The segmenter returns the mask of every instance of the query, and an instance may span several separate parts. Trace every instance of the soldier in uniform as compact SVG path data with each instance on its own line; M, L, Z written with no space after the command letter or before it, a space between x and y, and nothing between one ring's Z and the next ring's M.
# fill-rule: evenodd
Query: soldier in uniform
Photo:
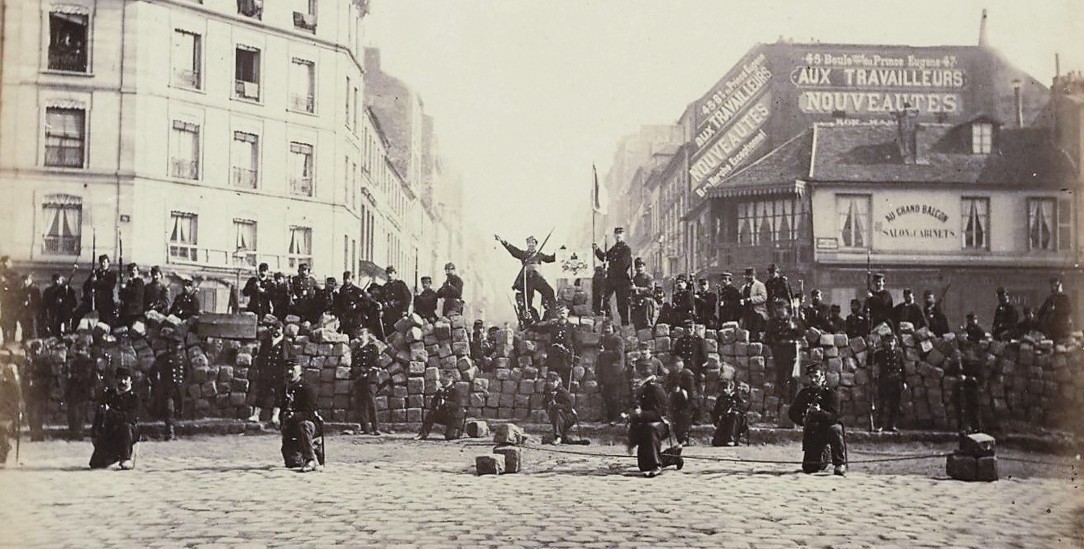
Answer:
M383 285L381 294L383 305L383 320L385 334L391 334L394 330L394 326L397 321L407 315L410 308L413 295L406 283L399 279L395 267L389 265L385 271L388 281Z
M967 313L966 318L966 322L963 329L967 339L971 342L976 343L986 339L986 330L979 325L977 316L973 313Z
M200 314L200 305L196 295L197 285L196 281L191 278L185 278L183 282L183 291L175 297L168 313L184 320Z
M1009 295L1004 287L998 287L996 291L997 295L998 303L993 316L992 334L995 339L1000 340L1007 340L1011 338L1013 332L1019 323L1019 315L1014 305L1010 302Z
M333 307L334 313L340 322L340 332L352 336L362 324L363 311L368 307L367 303L368 298L362 290L354 282L354 274L350 271L343 271L343 285L335 295Z
M0 365L0 467L5 467L11 447L11 439L17 434L22 404L21 385L16 364L11 361L10 353L5 351L6 357Z
M899 325L904 322L911 323L916 330L927 326L925 314L922 308L915 301L913 290L906 287L903 291L903 302L894 307L892 317L894 324L898 329Z
M784 302L778 301L773 304L775 313L769 321L765 339L766 343L770 346L774 365L776 372L775 381L777 390L783 402L788 403L793 399L794 389L792 381L797 374L798 342L803 335L802 329L790 313L790 307Z
M631 292L632 296L631 311L632 323L636 329L640 330L651 327L655 316L656 305L652 295L654 282L652 276L646 272L643 258L636 257L634 261L634 273L631 284Z
M678 445L689 444L689 432L694 420L699 414L700 391L698 389L699 385L695 373L685 368L685 362L680 356L676 356L667 377L666 386L669 396L669 404L673 422L673 434Z
M432 277L428 276L422 276L421 279L422 290L414 298L415 313L427 321L432 323L436 321L437 315L438 296L432 288Z
M550 345L546 360L548 370L558 372L567 384L571 384L572 370L575 364L575 357L578 350L578 338L574 327L568 320L568 309L560 305L557 310L558 317L550 327Z
M900 405L900 396L905 386L904 381L903 355L897 339L893 334L883 339L882 348L875 351L873 358L878 377L878 405L877 432L884 430L892 432L899 432L896 424Z
M812 327L824 331L831 332L828 320L829 314L829 306L822 301L822 294L820 289L813 289L810 293L810 300L809 304L801 308L801 317L803 324L807 327Z
M655 318L653 324L673 324L673 308L671 303L666 300L665 292L659 283L656 281L653 289L653 298L658 309L658 313Z
M602 304L604 311L608 311L612 295L616 294L618 312L623 326L628 324L629 306L629 297L631 280L630 273L632 265L632 251L624 241L624 228L618 226L614 231L615 243L606 251L601 250L596 244L592 243L593 251L599 260L606 262L607 268L607 274Z
M750 407L747 388L743 391L737 391L734 380L728 379L722 381L721 391L716 400L711 416L715 429L712 440L712 446L734 446L738 444L740 434L739 430Z
M636 376L646 370L652 372L652 375L661 375L664 371L664 367L661 361L657 358L653 356L653 342L644 341L639 344L640 353L631 372ZM629 385L630 393L635 398L638 384L638 379L630 379Z
M568 434L577 421L577 414L573 405L572 395L563 385L560 375L552 371L547 373L544 396L544 403L554 436L553 443L559 445L568 438Z
M443 299L442 306L442 316L449 317L456 315L462 315L464 306L463 297L464 282L456 273L456 268L453 262L448 262L445 266L446 280L436 293L437 297Z
M675 285L672 297L670 321L672 325L684 325L687 320L695 320L696 314L696 301L695 294L690 287L685 275L679 273L675 280Z
M271 310L273 315L281 322L285 323L287 318L291 313L291 304L292 295L288 280L282 272L275 272L269 289Z
M183 416L183 409L187 361L183 340L176 336L170 343L170 349L158 356L150 376L158 416L165 422L165 440L171 440L175 438L175 421Z
M69 285L64 275L55 272L52 276L52 285L47 288L43 294L44 328L48 336L61 337L72 331L72 320L77 308L77 299L75 291Z
M705 377L704 366L706 361L705 340L697 332L692 319L686 319L683 326L684 334L674 342L672 350L673 355L683 360L684 366L688 368L694 381L696 391L694 391L697 397L702 393L698 389L703 385ZM698 421L699 415L699 399L692 406L692 421ZM690 397L695 396L690 391Z
M333 277L326 277L323 288L318 288L310 309L310 317L307 319L314 324L318 324L323 314L335 314L335 306L338 293L338 281Z
M311 274L310 266L304 263L298 264L298 274L292 277L290 282L292 313L305 321L312 318L312 312L315 307L315 302L317 286L315 278Z
M639 361L637 365L637 373L640 380L636 388L636 406L629 416L628 447L630 453L634 447L637 452L638 469L647 477L653 477L661 474L664 464L661 452L661 441L669 435L669 407L667 395L663 386L657 379L653 364L649 361Z
M869 317L871 330L883 323L887 322L892 326L893 306L893 300L891 295L885 288L885 275L878 273L873 276L873 288L867 291L866 310Z
M318 466L323 464L323 446L316 441L323 428L323 421L318 412L316 393L302 377L302 366L292 359L285 361L289 381L277 402L276 412L280 412L275 422L281 425L282 444L281 453L287 468L299 468L300 472L309 472L317 470Z
M867 317L859 299L852 299L850 303L851 314L846 318L845 327L845 331L849 338L866 337L870 332L871 328Z
M1056 342L1063 341L1068 337L1072 323L1072 305L1068 296L1064 293L1061 279L1056 277L1051 279L1051 295L1044 301L1037 314L1043 333Z
M628 386L625 365L625 341L620 335L615 333L613 324L611 319L604 319L602 325L602 335L599 341L599 351L596 366L596 371L600 389L602 394L604 409L604 420L609 421L610 425L615 425L623 410L622 398Z
M20 327L23 341L38 337L39 326L44 327L42 321L43 316L41 292L33 283L33 277L31 273L26 273L22 279L22 283L16 291L17 297L16 319Z
M941 305L932 291L926 290L924 294L925 303L923 307L923 311L927 326L931 333L939 337L950 331L949 324L947 318L941 309Z
M768 298L765 284L756 279L756 270L752 267L745 269L745 283L740 291L741 297L740 304L743 309L741 326L750 332L751 341L760 341L768 318L767 306Z
M820 363L811 363L806 368L806 372L810 379L810 386L804 388L798 393L788 411L789 418L796 424L803 426L803 472L811 473L823 470L828 464L822 461L824 446L829 446L835 475L842 476L846 474L846 444L843 435L843 428L839 415L839 397L836 391L827 386L824 372Z
M54 388L58 386L58 381L50 355L55 347L62 347L62 343L57 342L48 347L39 340L32 340L27 355L29 367L27 374L28 381L26 405L27 416L32 441L39 441L44 440L43 422L48 414L48 405Z
M254 396L254 404L248 422L259 422L263 407L270 406L276 406L280 399L283 386L286 367L286 356L283 329L282 325L277 322L269 327L260 345L258 353L249 377L254 387L250 387L250 394ZM279 408L273 408L271 416L272 423L278 422Z
M372 386L376 381L376 373L380 367L378 361L380 352L375 342L375 338L370 330L365 327L360 327L357 332L358 343L353 350L351 364L353 369L354 399L354 406L358 412L359 422L363 430L369 425L368 434L373 435L380 435L374 397L380 388Z
M69 436L74 440L82 440L84 427L87 421L88 415L87 405L91 400L91 392L95 384L97 363L91 353L92 337L79 335L74 343L67 359L64 389L64 403L66 408Z
M827 327L830 332L834 334L843 334L846 330L846 322L841 315L841 307L837 304L832 304L829 308L829 313L827 321Z
M538 243L537 239L531 236L526 239L527 249L521 250L495 234L496 240L500 242L513 257L521 261L522 266L513 283L512 288L523 295L523 312L532 309L535 291L541 294L544 309L543 318L550 319L555 312L556 298L552 288L542 275L539 269L542 263L552 263L556 261L555 255L543 253L537 249Z
M738 288L733 286L733 274L730 272L724 272L720 274L721 285L718 290L719 304L719 319L720 325L729 322L738 322L742 316L741 293Z
M1023 317L1012 332L1012 338L1021 338L1033 332L1041 331L1041 327L1034 310L1030 307L1025 306L1023 309Z
M768 278L764 283L767 296L767 303L772 304L779 300L785 301L789 306L793 303L794 293L791 289L787 277L783 275L781 270L773 263L767 268ZM773 310L769 307L769 316L773 315Z
M121 469L128 470L135 466L132 459L134 446L138 440L137 413L139 406L139 398L132 389L132 376L130 370L121 366L115 373L116 387L105 392L98 405L94 420L93 441L94 450L89 463L91 469L102 469L119 462Z
M269 277L269 267L267 263L260 263L257 270L257 276L249 278L242 292L249 300L247 307L248 311L255 313L258 322L262 320L264 316L271 314L272 310L271 304L272 290L272 283Z
M120 321L122 325L129 326L136 321L143 319L145 310L145 283L136 263L130 263L127 268L127 276L120 282L119 295L121 303Z
M718 294L710 289L709 283L707 279L698 279L699 288L695 295L696 309L696 316L697 322L704 325L709 329L718 329L717 308L718 310Z
M962 338L958 338L956 347L947 369L947 373L959 375L959 381L957 387L957 422L960 433L969 434L982 431L982 420L979 408L979 393L984 380L983 373L986 353L980 352L977 344Z
M116 303L114 297L114 292L117 285L117 273L110 270L110 261L107 255L103 254L98 257L98 265L83 284L83 305L90 304L90 309L97 312L100 321L110 325L114 324L116 320Z
M434 424L440 424L445 426L445 440L452 440L460 438L465 413L462 407L462 400L464 396L457 388L450 370L444 370L441 375L441 385L433 396L416 440L423 440L427 439Z
M160 267L156 265L150 269L151 282L145 286L144 293L144 310L148 312L152 310L160 314L166 315L170 305L170 294L168 286L162 283L162 275Z
M13 268L11 258L5 255L0 258L0 325L5 343L15 341L16 322L17 301L15 291L20 284L21 278Z

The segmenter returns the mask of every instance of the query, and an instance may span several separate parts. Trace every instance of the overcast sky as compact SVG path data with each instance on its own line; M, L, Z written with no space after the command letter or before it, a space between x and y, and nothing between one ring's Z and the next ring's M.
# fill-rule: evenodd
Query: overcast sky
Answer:
M774 42L781 36L797 41L911 45L976 44L982 7L989 8L988 41L1013 63L1046 84L1054 75L1054 53L1061 53L1061 71L1084 69L1084 48L1078 47L1084 32L1084 1L948 1L944 0L872 1L601 0L373 0L366 42L381 49L384 69L410 83L421 95L428 113L433 115L446 162L464 174L466 201L465 222L478 227L481 234L500 233L516 243L528 234L543 236L555 224L554 242L565 242L580 225L573 218L586 212L592 161L604 175L619 139L644 124L674 123L687 104L701 95L757 42Z

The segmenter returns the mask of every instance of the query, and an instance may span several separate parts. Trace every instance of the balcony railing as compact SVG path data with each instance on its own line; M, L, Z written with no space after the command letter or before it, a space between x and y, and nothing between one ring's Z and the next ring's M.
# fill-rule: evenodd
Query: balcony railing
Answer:
M307 263L312 266L312 257L294 254L265 254L254 251L242 251L218 249L214 248L181 244L167 242L168 252L167 263L174 264L198 265L254 273L259 263L267 263L272 271L294 271L298 263Z
M174 177L188 179L198 179L198 161L183 159L171 159L170 164L170 175Z
M55 70L86 73L87 71L87 57L85 49L81 48L63 48L54 46L49 48L48 59L48 69Z
M294 195L306 196L311 197L313 194L313 182L311 178L295 178L290 178L290 193Z
M46 146L45 153L44 162L46 166L57 167L82 168L84 165L84 152L82 146L75 147L55 146Z
M260 86L258 83L241 80L235 80L235 95L240 98L254 100L258 101L260 97Z
M201 84L201 75L200 71L182 69L174 70L174 83L177 85L190 88L199 89Z
M201 249L197 246L171 242L169 245L169 257L172 263L175 260L182 262L198 262L199 254Z
M81 255L80 245L81 237L77 235L72 236L44 236L43 253L47 255L56 255L77 256Z
M232 173L231 182L234 187L254 189L257 188L258 178L258 173L256 170L237 167L232 167Z
M290 98L291 110L310 113L314 112L314 96L310 95L295 94L291 94Z

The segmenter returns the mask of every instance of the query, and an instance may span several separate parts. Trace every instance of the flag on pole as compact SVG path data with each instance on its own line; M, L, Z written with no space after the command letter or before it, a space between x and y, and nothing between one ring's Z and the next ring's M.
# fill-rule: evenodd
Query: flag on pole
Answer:
M592 205L594 212L605 215L606 212L605 201L606 203L605 190L600 184L598 178L597 171L594 165L592 165L594 180L593 184Z

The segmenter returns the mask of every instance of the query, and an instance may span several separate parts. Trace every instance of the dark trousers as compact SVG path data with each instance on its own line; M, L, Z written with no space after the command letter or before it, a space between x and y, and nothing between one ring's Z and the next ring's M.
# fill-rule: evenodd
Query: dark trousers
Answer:
M93 469L105 468L115 463L130 460L136 439L136 426L125 422L114 422L107 420L101 432L94 439L94 450L89 465Z
M879 395L878 414L877 420L880 427L890 429L895 428L899 412L900 400L902 389L902 380L898 378L890 377L880 380L878 390Z
M374 396L372 390L371 384L367 382L365 383L359 383L355 385L355 407L357 411L361 428L364 430L367 423L370 424L370 432L375 434L379 429Z
M629 436L629 446L637 447L637 463L640 471L651 471L665 466L661 455L661 441L669 435L669 428L667 424L658 419L658 415L653 413L630 417Z
M691 426L694 420L698 415L698 405L694 396L690 396L690 400L679 404L675 402L671 402L671 409L673 421L673 434L678 444L687 444L689 441L689 434Z
M290 468L303 466L307 461L317 461L317 450L315 446L316 426L313 421L305 420L297 420L285 423L282 429L282 442L281 451L286 467Z
M608 421L616 421L620 419L620 415L624 409L622 405L623 398L623 394L627 389L627 384L619 381L604 381L600 383L600 390L602 395L604 411L604 418Z
M713 435L712 446L724 446L728 443L738 444L741 432L745 419L744 414L738 411L733 410L723 414L716 425L716 429Z
M642 305L638 306L632 306L630 313L631 321L636 330L640 330L648 328L652 326L651 309L648 305Z
M180 386L171 386L173 387L164 388L162 394L158 395L158 399L157 406L159 415L164 422L166 427L166 434L167 438L172 438L175 434L175 420L181 418L183 414L184 389Z
M771 346L773 362L775 368L777 393L785 403L790 403L794 396L793 391L792 376L794 369L794 364L797 357L797 346L795 342L785 342Z
M959 385L958 392L958 403L957 418L960 431L968 433L981 432L982 428L981 413L979 409L979 388L977 383L972 381L964 381Z
M38 441L44 440L44 431L43 427L48 408L49 393L45 390L38 389L31 392L26 402L27 408L27 416L30 432L31 440Z
M81 440L83 437L83 431L89 415L87 410L88 404L88 400L76 399L67 399L66 407L69 436L76 440Z
M751 341L760 342L763 338L763 334L767 320L752 310L748 310L742 317L740 323L742 328L749 331Z
M803 452L804 452L802 469L806 474L823 470L828 464L823 461L825 446L830 447L830 460L833 465L844 465L846 461L846 450L843 432L843 426L839 423L824 425L806 426L803 432Z
M606 287L605 279L599 280L593 280L592 295L592 310L596 316L601 316L605 314L604 307L604 303L603 299L605 295Z
M419 433L420 438L424 439L428 437L434 424L440 424L445 426L445 440L451 440L460 438L463 419L463 415L445 406L435 409L426 414Z
M14 437L16 428L13 420L3 419L0 422L0 464L5 464L11 449L11 439Z
M607 280L602 302L603 313L609 312L609 305L611 301L611 296L616 294L618 311L621 323L621 325L628 325L629 309L630 285L628 280L621 280L617 281Z
M577 419L575 411L570 409L566 410L558 407L551 407L547 411L553 431L554 436L565 439L568 433L576 423Z
M258 372L258 376L253 383L255 387L251 389L252 393L256 395L254 406L265 408L272 408L278 405L280 395L284 385L283 379L271 375L271 372Z
M548 317L552 317L556 312L556 299L554 290L548 282L539 274L526 277L526 291L524 292L525 308L528 309L533 308L534 296L536 292L540 294L542 299L542 304L544 309L543 316ZM515 287L516 289L523 290L524 283L521 279Z

